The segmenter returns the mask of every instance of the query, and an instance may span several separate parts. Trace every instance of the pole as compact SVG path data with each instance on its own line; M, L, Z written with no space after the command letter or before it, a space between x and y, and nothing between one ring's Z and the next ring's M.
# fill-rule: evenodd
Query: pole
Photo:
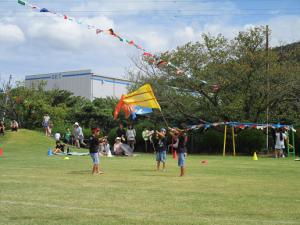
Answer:
M223 151L223 156L225 156L226 148L226 144L227 130L227 125L225 125L224 132L224 138Z
M269 28L267 24L266 26L266 58L267 62L266 67L267 85L267 105L266 118L267 122L266 139L266 145L267 153L269 150L269 138L268 140L269 132L269 124L268 126L269 120L269 96L270 84L268 70L269 72Z
M234 126L232 126L232 137L233 151L233 156L236 156L236 152L235 149L236 151L235 146L235 137Z
M293 148L293 152L294 158L296 153L296 149L295 146L296 148L295 143L294 130L293 128L292 131L292 138Z

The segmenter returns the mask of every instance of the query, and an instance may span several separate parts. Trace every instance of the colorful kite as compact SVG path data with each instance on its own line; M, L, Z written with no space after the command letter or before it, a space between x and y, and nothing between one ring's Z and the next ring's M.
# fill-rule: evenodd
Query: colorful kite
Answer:
M161 111L160 105L159 105L151 87L150 84L145 84L134 92L124 95L122 95L115 109L114 114L114 119L117 119L118 115L121 110L125 112L125 117L128 118L134 111L135 113L135 107L138 106L144 108L151 108L151 109L155 108L160 110Z

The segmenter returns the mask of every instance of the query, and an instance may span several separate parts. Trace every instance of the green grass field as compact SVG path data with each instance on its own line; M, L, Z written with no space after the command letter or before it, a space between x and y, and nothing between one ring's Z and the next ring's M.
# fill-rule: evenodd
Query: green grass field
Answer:
M253 161L250 157L188 156L186 161L187 167L187 173L185 177L179 177L179 169L175 160L169 155L167 161L167 172L154 172L155 164L154 154L140 154L136 157L128 158L101 158L101 165L105 173L104 175L90 175L92 164L89 156L70 156L70 160L64 160L62 156L47 156L47 148L54 145L54 140L45 137L40 133L21 129L18 133L9 133L5 136L0 138L0 147L4 149L4 154L0 158L0 224L73 224L202 224L300 224L300 163L290 159L261 158L257 161ZM201 160L208 160L208 165L201 164Z

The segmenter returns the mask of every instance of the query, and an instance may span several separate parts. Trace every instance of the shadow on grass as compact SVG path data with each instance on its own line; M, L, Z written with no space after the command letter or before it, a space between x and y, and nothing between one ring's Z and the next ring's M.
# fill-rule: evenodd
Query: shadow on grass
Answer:
M156 170L152 169L132 169L129 171L140 172L156 172Z
M91 170L80 170L78 171L70 171L66 173L69 174L73 174L71 175L78 174L91 174Z

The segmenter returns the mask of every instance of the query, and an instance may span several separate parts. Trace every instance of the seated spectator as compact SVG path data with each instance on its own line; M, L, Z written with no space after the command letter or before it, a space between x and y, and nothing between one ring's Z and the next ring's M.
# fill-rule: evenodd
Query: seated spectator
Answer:
M15 120L14 119L11 123L11 131L18 131L19 125L18 127L18 122Z
M117 137L115 140L114 148L113 151L114 149L114 154L117 155L123 155L123 150L121 148L122 143L121 141L121 137Z
M59 141L56 141L56 146L54 150L53 149L53 154L61 153L64 152L65 144L63 144Z
M5 133L5 129L4 122L2 121L0 121L0 134L4 135Z
M100 151L102 154L107 156L108 157L112 157L112 152L111 154L110 146L107 140L107 137L103 137L105 138L100 139Z

